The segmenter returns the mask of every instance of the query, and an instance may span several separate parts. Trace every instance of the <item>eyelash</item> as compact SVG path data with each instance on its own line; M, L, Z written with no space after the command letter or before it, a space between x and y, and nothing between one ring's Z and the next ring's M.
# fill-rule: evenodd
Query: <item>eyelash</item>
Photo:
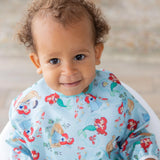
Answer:
M80 54L76 55L74 59L78 61L79 61L83 60L86 56L83 54Z
M54 65L60 63L60 60L58 58L54 58L50 60L49 63Z
M86 56L83 54L79 54L75 56L74 59L74 60L79 61L83 60ZM53 58L49 60L49 63L55 65L60 63L60 60L57 58Z

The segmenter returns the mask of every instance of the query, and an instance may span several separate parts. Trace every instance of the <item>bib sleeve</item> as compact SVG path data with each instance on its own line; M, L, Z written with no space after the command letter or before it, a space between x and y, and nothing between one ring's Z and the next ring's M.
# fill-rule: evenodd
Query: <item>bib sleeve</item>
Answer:
M9 119L11 122L13 128L13 132L11 132L8 140L5 141L11 146L11 147L9 155L10 159L11 160L17 160L15 159L20 160L18 159L25 160L30 160L34 159L32 157L32 153L28 150L27 145L27 144L24 138L23 133L20 129L19 125L18 127L18 122L22 121L22 118L21 120L16 117L15 110L15 105L14 107L15 101L13 101L10 108L9 115Z
M148 132L146 128L149 126L150 117L148 113L147 112L135 98L121 85L119 85L120 95L123 100L124 108L124 112L123 110L124 116L124 122L125 124L124 133L123 137L119 143L120 151L120 153L123 158L123 159L127 159L127 157L131 157L128 159L135 160L144 160L148 158L153 158L157 160L160 159L159 154L159 150L156 141L155 136L151 133Z

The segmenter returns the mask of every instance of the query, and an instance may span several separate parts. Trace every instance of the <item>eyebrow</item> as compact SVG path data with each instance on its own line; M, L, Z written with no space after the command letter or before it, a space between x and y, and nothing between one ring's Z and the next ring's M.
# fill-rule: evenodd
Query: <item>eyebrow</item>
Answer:
M87 49L74 49L70 51L73 53L86 52L90 53L89 52L89 50Z
M87 49L71 49L71 53L75 53L84 52L89 52L87 53L91 52ZM47 54L47 58L48 56L52 57L54 55L59 55L59 52L51 52Z

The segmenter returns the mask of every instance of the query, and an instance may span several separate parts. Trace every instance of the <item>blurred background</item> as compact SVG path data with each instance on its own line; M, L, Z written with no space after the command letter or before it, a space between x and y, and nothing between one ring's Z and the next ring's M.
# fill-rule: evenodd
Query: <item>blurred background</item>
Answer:
M97 5L102 8L102 10L107 19L107 20L111 27L111 30L107 42L106 41L101 65L97 68L104 68L115 73L119 79L135 89L148 103L153 109L160 119L160 1L158 0L94 0ZM37 80L41 77L36 74L36 70L29 60L28 55L28 51L15 40L14 36L17 24L20 20L24 12L23 11L27 4L28 0L0 0L0 132L8 120L8 112L11 101L14 98L26 88L33 84Z

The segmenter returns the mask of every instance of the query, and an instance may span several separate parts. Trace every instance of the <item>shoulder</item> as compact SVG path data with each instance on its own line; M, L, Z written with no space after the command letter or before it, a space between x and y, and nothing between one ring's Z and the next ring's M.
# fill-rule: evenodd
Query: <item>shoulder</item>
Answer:
M121 101L125 102L129 101L128 102L129 105L133 100L135 104L139 104L139 103L129 91L125 88L121 82L114 73L113 73L109 71L101 70L103 71L97 70L96 73L96 77L93 82L93 87L92 91L94 94L95 95L108 98L108 99L112 99L116 100L120 99ZM125 104L127 104L126 102Z
M136 100L132 94L127 90L119 78L117 78L117 76L113 73L109 71L104 70L100 71L99 70L96 72L96 76L97 82L98 82L102 92L102 88L104 88L104 90L105 94L107 92L111 93L109 95L112 97L118 97L123 100L130 99L134 100L135 102Z
M100 94L101 96L101 93L103 97L103 95L110 96L107 94L112 94L114 91L114 93L122 87L124 87L121 84L120 80L111 72L104 70L96 70L96 76L92 83L92 92L96 97L96 94Z
M95 79L99 81L101 81L103 79L104 81L104 78L106 82L111 83L113 82L118 84L121 85L121 82L120 81L115 74L109 71L105 70L96 70L96 78Z
M97 71L97 76L95 77L99 77L97 79L99 86L95 89L95 93L98 93L104 97L106 95L107 98L110 103L112 102L115 103L119 101L122 104L124 112L126 112L129 117L136 115L140 117L142 121L149 121L149 116L147 112L135 97L130 93L116 76L112 72L106 71ZM118 108L121 109L121 106Z
M42 87L43 89L44 87L44 91L47 86L45 86L46 84L45 85L44 79L41 79L35 83L30 87L26 89L15 98L12 102L10 107L9 116L10 120L25 118L30 115L31 111L31 109L36 108L41 98Z

